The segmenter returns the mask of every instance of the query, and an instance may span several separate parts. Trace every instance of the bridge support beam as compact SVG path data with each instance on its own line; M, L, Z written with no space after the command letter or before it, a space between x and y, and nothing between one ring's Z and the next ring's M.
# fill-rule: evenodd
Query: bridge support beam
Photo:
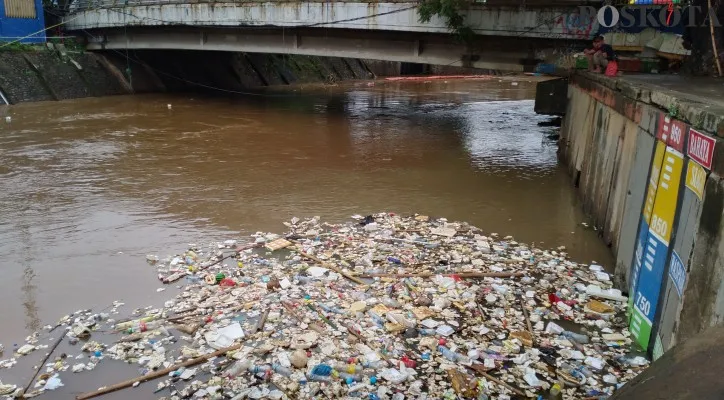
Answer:
M118 50L133 49L172 49L310 55L316 56L370 59L440 65L459 66L512 71L523 71L520 60L526 56L528 48L503 47L484 42L473 47L451 43L448 37L432 35L421 38L419 34L411 35L363 31L335 31L333 36L320 29L291 31L278 29L251 29L183 30L157 28L148 30L131 29L127 30L113 29L93 33L87 49L93 50L114 49ZM471 54L470 48L478 49ZM492 41L493 37L484 40Z

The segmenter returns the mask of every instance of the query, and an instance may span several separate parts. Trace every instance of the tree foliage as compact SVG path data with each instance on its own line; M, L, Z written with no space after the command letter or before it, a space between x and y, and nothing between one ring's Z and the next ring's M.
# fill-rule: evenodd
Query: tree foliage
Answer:
M463 42L469 43L474 35L474 31L470 27L465 24L465 17L461 12L467 8L469 4L467 0L421 0L418 12L420 22L425 23L429 22L433 16L438 16L444 19L449 30L457 36Z

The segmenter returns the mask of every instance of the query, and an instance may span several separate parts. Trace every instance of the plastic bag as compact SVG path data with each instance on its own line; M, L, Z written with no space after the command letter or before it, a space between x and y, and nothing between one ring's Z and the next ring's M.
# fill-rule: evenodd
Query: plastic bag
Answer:
M618 66L617 61L614 60L610 60L607 65L606 67L605 74L606 76L613 77L617 75L618 73Z

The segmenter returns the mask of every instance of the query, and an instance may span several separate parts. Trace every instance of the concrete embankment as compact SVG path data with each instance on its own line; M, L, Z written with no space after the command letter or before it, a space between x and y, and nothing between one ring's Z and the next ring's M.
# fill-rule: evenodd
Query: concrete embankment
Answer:
M33 51L0 52L0 91L10 103L69 99L94 96L171 91L212 90L229 93L244 93L251 89L269 86L312 83L335 83L340 81L388 76L429 74L436 75L463 75L496 74L496 71L448 66L440 66L360 59L277 54L176 50L84 52L67 52L63 46L49 45ZM0 105L5 103L0 96Z
M165 51L124 53L118 52L99 53L81 52L69 53L61 50L43 48L35 51L0 52L0 90L11 104L23 102L58 100L96 96L181 90L206 90L217 88L232 93L266 86L302 83L330 83L353 79L369 79L375 76L362 60L324 57L216 52Z
M627 77L615 79L584 73L569 78L567 111L561 131L560 151L579 189L584 207L604 239L612 248L617 260L615 274L618 286L630 293L630 331L640 345L656 358L676 344L720 322L724 314L724 222L722 212L724 205L724 143L724 104L714 94L708 96L709 89L720 90L721 83L682 81L675 85L676 77Z
M71 58L67 57L63 58L55 51L39 51L5 52L0 53L0 90L11 104L32 101L60 100L74 98L128 93L120 81L110 73L103 59L91 53L75 54ZM0 104L6 104L3 100Z

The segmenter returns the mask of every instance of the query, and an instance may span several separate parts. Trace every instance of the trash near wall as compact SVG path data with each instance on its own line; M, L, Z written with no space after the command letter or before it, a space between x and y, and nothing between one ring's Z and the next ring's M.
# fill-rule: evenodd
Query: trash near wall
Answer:
M59 338L75 345L68 354L49 363L39 377L28 384L27 397L58 390L77 373L106 368L112 363L129 363L140 370L137 377L76 396L83 400L124 389L127 398L139 398L135 386L151 380L158 398L309 399L318 398L401 399L465 399L560 398L607 398L649 365L645 358L629 352L632 340L625 317L628 299L615 289L603 266L580 264L567 259L564 248L546 250L532 247L464 223L420 215L404 216L384 213L352 217L351 222L330 225L315 218L289 220L286 234L262 233L203 246L193 245L185 253L163 258L148 254L149 278L157 274L161 285L181 285L181 293L159 306L121 314L123 304L116 301L108 311L81 311L61 319L58 324L28 338L27 343L15 350L15 357L0 366L16 368L13 361L46 347L47 331L64 332ZM22 385L0 383L0 394L21 394Z
M569 89L569 104L561 135L561 149L570 169L580 184L581 196L604 238L612 245L617 261L615 276L617 285L629 294L630 317L629 329L636 342L656 359L679 341L691 336L718 322L724 307L724 289L719 284L724 273L721 227L722 199L718 175L714 169L724 161L716 156L721 150L720 140L669 115L654 105L639 100L655 96L639 96L635 89L627 87L625 81L601 80L592 76L581 75L574 78ZM612 138L618 138L616 147L611 144Z

